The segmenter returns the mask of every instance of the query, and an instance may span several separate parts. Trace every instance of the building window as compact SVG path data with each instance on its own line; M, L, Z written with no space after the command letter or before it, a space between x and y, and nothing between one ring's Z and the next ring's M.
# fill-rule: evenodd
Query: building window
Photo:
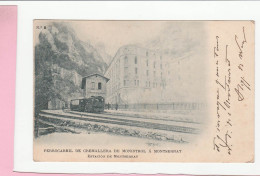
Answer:
M138 70L139 69L135 68L135 74L138 74Z
M129 63L128 62L128 57L126 55L124 59L125 64Z
M79 100L73 100L71 101L72 105L79 105Z
M126 80L124 80L124 86L126 86Z
M86 88L86 78L84 78L83 77L82 82L81 88L84 89Z
M135 56L135 64L137 64L137 56Z
M148 51L146 51L146 55L148 58Z
M147 68L149 64L148 60L147 59L146 62Z
M135 87L137 84L136 79L135 81Z
M154 68L156 68L156 62L154 62Z
M128 74L128 67L125 67L124 70L124 74L126 78Z
M101 90L102 89L102 85L100 81L98 84L98 89Z
M160 68L162 69L162 64L160 64Z
M154 71L154 78L156 75L156 71Z
M139 80L137 80L137 86L139 86Z
M149 70L147 70L146 73L147 76L149 76Z
M91 88L93 91L95 88L95 82L92 82L91 85L92 85Z
M150 80L149 82L149 88L150 86Z

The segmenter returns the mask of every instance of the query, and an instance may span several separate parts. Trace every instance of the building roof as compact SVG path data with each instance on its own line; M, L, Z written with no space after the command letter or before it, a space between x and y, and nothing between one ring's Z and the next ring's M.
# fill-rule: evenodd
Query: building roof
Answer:
M82 77L82 79L87 78L94 76L99 76L104 78L104 80L105 78L108 83L109 79L110 78L107 78L104 76L100 74L96 73L92 74L91 74L84 77Z

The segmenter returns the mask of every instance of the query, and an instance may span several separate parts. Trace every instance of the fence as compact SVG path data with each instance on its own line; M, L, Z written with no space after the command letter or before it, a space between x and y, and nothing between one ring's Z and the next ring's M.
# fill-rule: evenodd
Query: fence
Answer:
M113 109L118 110L116 109L129 110L166 110L197 110L205 108L206 105L203 103L182 103L176 102L178 103L167 103L149 104L105 104L105 109Z

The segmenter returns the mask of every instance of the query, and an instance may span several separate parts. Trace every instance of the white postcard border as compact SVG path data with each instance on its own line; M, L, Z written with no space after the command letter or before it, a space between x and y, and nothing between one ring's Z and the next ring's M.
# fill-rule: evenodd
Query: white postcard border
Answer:
M132 173L153 174L157 173L178 174L231 174L235 175L242 174L260 174L260 168L259 154L260 144L260 125L258 116L260 111L257 107L255 111L256 116L255 121L255 163L234 164L234 163L227 164L215 163L101 163L79 162L74 163L70 162L33 162L33 125L32 121L33 117L33 19L75 19L94 20L98 19L107 20L256 20L256 59L260 51L258 50L260 39L258 34L259 30L260 13L259 15L260 2L233 2L193 2L189 1L185 2L144 2L100 2L96 2L0 2L4 5L18 5L18 31L16 87L15 151L14 170L24 172L64 173ZM256 108L259 104L259 95L256 90L255 100L256 98ZM255 67L259 66L259 61L255 60ZM260 72L257 68L255 75L259 75ZM259 85L259 81L256 80L255 86Z

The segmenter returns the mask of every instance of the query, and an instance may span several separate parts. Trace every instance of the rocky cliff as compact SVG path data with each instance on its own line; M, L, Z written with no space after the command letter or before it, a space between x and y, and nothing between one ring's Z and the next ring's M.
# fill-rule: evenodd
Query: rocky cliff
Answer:
M69 26L61 23L52 23L51 27L40 32L38 36L37 43L35 47L35 108L36 112L39 110L48 108L48 102L57 99L64 101L71 99L80 97L82 94L81 85L81 77L94 73L99 73L103 74L107 67L107 65L101 55L96 48L89 43L84 42L80 40Z

